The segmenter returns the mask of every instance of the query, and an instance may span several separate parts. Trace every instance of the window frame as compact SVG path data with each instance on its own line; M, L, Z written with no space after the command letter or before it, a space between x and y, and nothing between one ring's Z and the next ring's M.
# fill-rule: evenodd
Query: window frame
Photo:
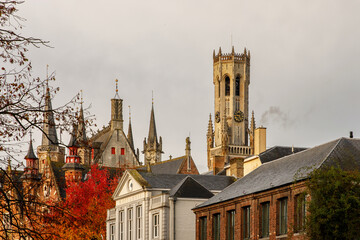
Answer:
M288 216L288 197L286 197L278 199L278 203L277 205L278 211L277 218L278 222L277 227L277 235L283 235L287 234Z
M113 155L117 154L116 153L115 147L111 147L111 154Z
M159 238L160 236L160 214L158 213L154 213L152 216L152 234L153 238Z
M125 240L124 235L124 211L122 210L123 211L119 211L119 239L121 240Z
M301 193L303 194L296 194L294 200L295 198L294 215L294 232L297 233L304 231L306 218L306 198L305 194Z
M132 240L133 238L133 208L128 208L127 211L128 212L127 219L127 238L128 240Z
M142 227L142 206L140 205L136 207L136 231L135 229L136 238L137 240L141 239L142 233L141 235Z
M199 240L207 240L207 216L204 216L199 218Z
M259 224L260 222L260 237L262 238L269 237L270 229L270 202L268 201L260 204L261 208L260 217L261 215L260 219Z
M242 207L242 236L244 240L250 239L251 237L251 206L249 205L247 206Z
M230 96L231 88L231 81L229 76L225 76L225 82L224 80L225 86L225 96Z
M212 220L212 239L215 240L220 240L221 225L220 220L220 213L215 213L214 215L213 213Z
M234 209L227 211L227 240L234 240L235 238L235 213L236 215L235 209Z

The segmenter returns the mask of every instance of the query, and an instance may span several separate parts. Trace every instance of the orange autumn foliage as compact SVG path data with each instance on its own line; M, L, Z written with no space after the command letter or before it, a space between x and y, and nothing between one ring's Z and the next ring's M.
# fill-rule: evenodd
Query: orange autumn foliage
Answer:
M115 203L111 197L116 187L122 171L118 171L118 175L112 178L111 179L108 170L98 168L98 166L94 164L89 172L86 181L78 183L71 183L66 190L66 200L59 203L52 209L46 219L47 224L53 229L54 233L57 237L52 237L52 239L64 239L68 240L79 239L105 239L106 229L106 220L107 210L114 207Z

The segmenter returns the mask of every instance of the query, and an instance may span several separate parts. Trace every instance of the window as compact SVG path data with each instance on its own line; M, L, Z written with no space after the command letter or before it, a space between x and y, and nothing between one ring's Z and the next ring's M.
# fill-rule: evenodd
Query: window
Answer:
M236 77L235 84L235 95L238 96L240 95L240 77L238 77L240 76Z
M214 214L213 217L213 240L220 240L220 214L218 213L219 214Z
M243 221L242 226L243 234L243 239L250 239L250 206L247 206L242 208L242 217Z
M125 148L121 148L121 155L125 155Z
M124 240L124 211L120 211L119 214L119 234L120 240Z
M158 214L153 214L153 238L158 238L159 236L159 214L157 213Z
M278 200L278 235L282 235L287 233L287 198L283 198Z
M260 225L261 223L260 231L261 229L260 236L263 237L269 237L269 218L270 206L270 202L266 202L261 204L261 220Z
M142 206L138 206L136 209L136 239L141 239L142 221Z
M226 75L225 82L225 96L230 96L230 78L227 76Z
M200 217L199 231L200 237L199 239L202 240L207 240L207 217Z
M115 225L114 224L110 224L110 240L115 240Z
M128 240L132 240L133 238L133 230L132 226L133 220L133 209L131 208L128 209L128 213L127 220L128 218L127 225L127 238Z
M306 207L305 196L304 194L300 194L295 196L295 212L294 210L295 215L294 217L295 221L295 225L294 232L299 232L303 230L304 230L306 213Z
M227 239L230 240L234 240L235 238L235 210L232 210L227 212Z
M115 147L112 147L111 150L111 154L114 155L115 153Z

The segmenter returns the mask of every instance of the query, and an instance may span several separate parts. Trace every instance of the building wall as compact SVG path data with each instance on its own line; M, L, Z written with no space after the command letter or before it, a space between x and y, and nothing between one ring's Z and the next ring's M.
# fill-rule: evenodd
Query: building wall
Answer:
M102 162L102 166L109 167L121 167L125 166L132 167L137 165L137 159L130 146L125 135L122 130L114 130L114 131L110 133L112 134L102 154L100 162ZM123 148L124 150L124 155L121 154L121 149ZM115 149L115 154L113 154L112 150L113 146Z
M250 159L246 159L244 162L244 176L248 174L249 173L254 170L262 164L259 157L257 156L255 157Z
M294 184L276 188L256 194L252 194L244 196L231 200L194 210L196 217L196 239L200 239L199 225L200 217L207 217L207 239L212 239L213 230L212 225L213 215L219 213L220 215L220 239L226 239L227 219L227 212L231 210L235 210L235 239L243 239L243 231L242 227L243 223L242 217L242 211L243 207L250 206L250 239L260 239L260 220L261 212L260 204L266 202L270 202L270 236L262 239L276 240L285 239L293 239L295 240L306 239L305 235L298 233L293 233L293 229L296 210L295 196L304 192L305 190L305 182L302 182ZM278 224L279 216L278 203L279 199L283 198L288 197L287 214L287 234L279 236L278 231Z
M207 200L208 199L189 199L181 198L176 200L175 204L170 204L170 211L171 209L170 216L170 240L186 240L195 239L195 233L196 235L195 226L195 216L192 210L193 208ZM175 221L174 220L174 214L173 216L174 210L175 208ZM174 229L175 228L175 239L174 236ZM173 222L176 222L174 227Z

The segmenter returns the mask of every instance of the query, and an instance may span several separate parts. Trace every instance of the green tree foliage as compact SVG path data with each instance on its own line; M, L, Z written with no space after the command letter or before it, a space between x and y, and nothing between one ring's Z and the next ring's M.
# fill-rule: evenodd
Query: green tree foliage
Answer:
M311 196L311 200L308 207L309 214L307 224L307 234L311 239L318 240L318 239L347 240L360 239L359 235L360 223L360 171L345 171L337 167L328 167L326 168L318 169L313 171L307 184L309 192Z

